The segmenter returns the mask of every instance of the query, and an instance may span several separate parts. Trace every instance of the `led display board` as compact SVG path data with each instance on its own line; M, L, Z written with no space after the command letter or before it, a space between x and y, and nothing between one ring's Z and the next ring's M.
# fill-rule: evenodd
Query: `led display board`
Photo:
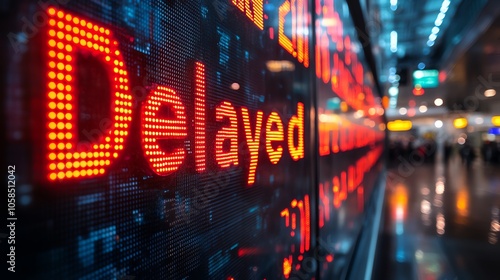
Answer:
M5 140L3 159L9 181L8 219L16 225L16 243L10 246L7 265L22 279L329 279L344 274L361 229L366 205L374 188L385 136L384 113L345 1L285 1L235 0L197 1L36 1L9 1L2 16L2 75Z
M437 70L417 70L413 72L413 82L414 86L419 86L422 88L435 88L439 86L439 71Z

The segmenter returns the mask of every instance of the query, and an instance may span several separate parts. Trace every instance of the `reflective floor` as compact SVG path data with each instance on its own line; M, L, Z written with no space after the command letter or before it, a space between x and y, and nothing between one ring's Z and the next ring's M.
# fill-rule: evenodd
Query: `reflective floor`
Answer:
M464 166L458 156L452 157L446 165L439 155L435 163L421 163L417 161L400 161L390 169L386 193L384 228L379 249L384 252L377 276L381 279L500 279L500 245L498 240L500 231L500 166L485 164L478 158L470 167Z

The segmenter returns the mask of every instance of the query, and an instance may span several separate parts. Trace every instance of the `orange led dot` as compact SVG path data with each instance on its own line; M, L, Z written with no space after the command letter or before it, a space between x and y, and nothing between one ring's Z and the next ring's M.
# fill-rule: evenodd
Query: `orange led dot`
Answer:
M64 94L60 92L57 94L57 99L62 100L64 99Z
M49 8L48 10L48 14L51 15L55 15L55 13L56 13L54 8Z
M61 140L65 139L64 138L64 133L61 132L57 134L57 138Z
M64 27L64 23L60 22L58 22L57 25L59 28L63 28Z
M59 70L63 70L64 68L64 64L63 63L59 63L58 62L57 67Z
M69 62L73 61L72 60L72 57L70 55L66 55L65 59Z
M49 145L49 149L53 150L56 149L56 144L54 143L50 143Z
M57 118L61 120L64 119L64 114L62 113L58 113L57 116Z
M67 159L71 159L73 157L72 154L73 153L67 153L66 156Z
M78 37L73 37L73 42L77 44L78 44L80 40L79 39Z
M110 165L110 160L106 160L105 163L106 165Z
M66 164L66 168L69 168L67 169L72 168L73 165L72 162L67 162Z
M49 35L53 37L53 36L57 35L56 34L55 30L51 29L50 31L49 29Z
M59 153L57 156L57 157L59 160L63 160L64 158L64 154L63 153Z
M70 65L66 65L65 69L68 71L71 71L72 70L72 66Z
M75 17L74 16L73 21L75 24L79 24L80 21L79 18Z
M107 35L111 34L110 33L110 32L107 28L105 31L106 36Z
M56 83L52 82L50 82L48 86L49 86L50 89L55 89L56 87Z
M49 156L50 161L51 160L55 160L56 158L56 154L54 153L50 153Z
M57 36L59 39L63 39L64 37L64 33L60 31L58 33L57 31Z
M63 179L65 175L65 173L61 171L62 172L59 172L57 176L59 179Z
M71 101L72 99L72 95L70 94L68 94L64 97L66 97L66 100Z
M67 171L66 173L66 177L71 178L73 176L73 172L71 171Z
M89 23L88 21L87 26L89 29L92 29L93 25L90 21Z
M69 132L65 134L66 139L72 139L73 136L72 133Z
M57 15L59 18L63 18L64 14L62 11L58 11L57 14Z
M86 22L83 18L80 22L80 23L82 26L86 26Z
M70 85L66 85L65 87L66 91L71 91L72 87Z
M71 41L73 37L71 35L67 34L66 36L65 34L65 38L67 41Z
M80 42L80 43L82 46L86 46L86 42L87 43L85 39L81 39Z
M55 180L57 177L58 176L54 173L51 173L49 176L49 177L51 180Z
M67 21L71 21L72 20L72 16L69 14L67 14L65 18Z
M49 21L49 25L51 26L55 26L56 22L54 19L50 19Z
M60 129L64 129L64 123L60 122L57 124L57 128Z
M56 118L56 114L54 112L50 112L48 115L50 119L55 119Z
M87 43L87 47L92 48L93 47L93 43L89 41Z
M73 172L73 175L75 178L80 176L80 171L77 170Z
M72 114L68 113L65 115L65 117L67 120L71 120L72 118Z
M80 163L81 162L77 161L76 162L75 161L73 165L74 167L75 168L79 168L80 167Z
M62 53L58 53L57 56L57 58L62 60L64 58L64 54Z
M72 105L70 104L66 104L65 107L67 110L71 110L72 109Z
M72 82L72 76L70 75L66 75L65 77L66 81L70 82L71 80Z
M81 167L84 168L87 166L87 162L85 161L81 161L80 164Z
M58 79L62 80L64 78L64 74L62 73L58 73L57 76Z
M67 143L66 145L66 149L71 149L72 148L72 144L71 143ZM70 125L71 125L71 124L70 123Z
M80 157L80 153L74 153L74 157L75 159L79 159Z
M60 170L64 169L65 166L64 163L60 162L57 164L57 168Z
M56 56L56 52L54 51L49 51L49 56L51 57L55 57Z
M64 143L59 143L58 145L57 143L57 148L61 150L64 149L64 145L65 147Z
M81 172L81 176L86 176L86 170L82 170Z
M62 42L58 42L60 43L57 43L57 47L60 49L64 49L64 44Z
M64 89L64 85L62 83L58 83L57 86L57 87L59 90L63 90Z
M93 27L94 31L99 31L99 27L96 25L94 25L94 29Z
M55 99L56 97L56 93L52 91L50 93L49 91L48 97L51 99Z
M102 169L102 167L99 171L100 174L104 174L105 173L105 169Z
M56 165L55 163L51 163L49 166L50 171L51 170L55 170L57 166Z
M72 50L72 46L70 45L66 45L65 49L67 50L65 51L71 52Z
M56 103L54 102L50 102L49 105L50 110L51 109L55 109L56 107Z
M50 61L49 63L49 67L52 68L54 68L56 65L54 61Z
M88 39L92 39L93 36L92 33L88 32L86 35L86 36Z
M105 40L105 44L109 44L109 39L106 38Z
M113 157L116 158L118 157L118 153L113 153Z

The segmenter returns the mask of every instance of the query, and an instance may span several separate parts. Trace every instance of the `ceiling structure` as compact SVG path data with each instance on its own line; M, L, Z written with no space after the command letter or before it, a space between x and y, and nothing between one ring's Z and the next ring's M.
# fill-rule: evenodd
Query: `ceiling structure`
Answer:
M427 117L439 116L453 112L459 114L469 111L477 113L487 113L497 109L500 114L500 95L485 99L484 90L496 87L500 94L500 21L500 1L496 0L366 0L367 31L373 43L373 51L376 61L379 79L385 94L390 97L390 109L386 110L389 118ZM414 87L412 73L419 69L439 69L440 85L436 88L424 89L425 93L421 97L413 94ZM437 106L433 103L437 97L443 100L443 106Z

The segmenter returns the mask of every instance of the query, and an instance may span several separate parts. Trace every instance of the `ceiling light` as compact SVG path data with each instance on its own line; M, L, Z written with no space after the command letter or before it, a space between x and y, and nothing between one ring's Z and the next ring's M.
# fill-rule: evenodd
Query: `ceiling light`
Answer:
M444 20L444 19L446 15L444 13L440 12L437 17L438 20Z
M403 115L407 114L408 110L405 108L403 107L399 109L399 113L402 115Z
M443 22L443 20L438 18L437 20L436 18L435 25L435 26L440 27Z
M427 44L430 48L431 47L436 43L434 41L430 40L428 42L427 40Z
M438 34L440 30L440 28L436 26L432 28L432 33L434 34Z
M428 108L427 106L423 105L419 107L419 111L422 113L423 113L427 112Z
M479 125L483 124L484 123L484 119L482 117L478 117L475 119L475 123Z
M443 122L440 120L436 120L434 124L436 128L442 128L443 126Z
M437 35L433 33L433 35L432 33L429 37L429 40L434 41L437 39Z
M444 102L441 98L437 98L436 100L435 98L434 104L439 107L440 105L441 107L444 103Z
M395 86L391 87L390 87L388 91L389 95L395 97L393 96L397 96L399 94L399 90L398 87L393 87Z
M393 53L397 52L398 39L398 35L396 31L392 31L390 35L390 49Z
M448 10L449 9L448 6L442 6L440 10L441 13L446 13Z
M418 68L421 70L425 69L426 66L425 63L421 62L418 64Z
M494 89L489 89L484 92L485 97L494 97L496 94L496 90Z

